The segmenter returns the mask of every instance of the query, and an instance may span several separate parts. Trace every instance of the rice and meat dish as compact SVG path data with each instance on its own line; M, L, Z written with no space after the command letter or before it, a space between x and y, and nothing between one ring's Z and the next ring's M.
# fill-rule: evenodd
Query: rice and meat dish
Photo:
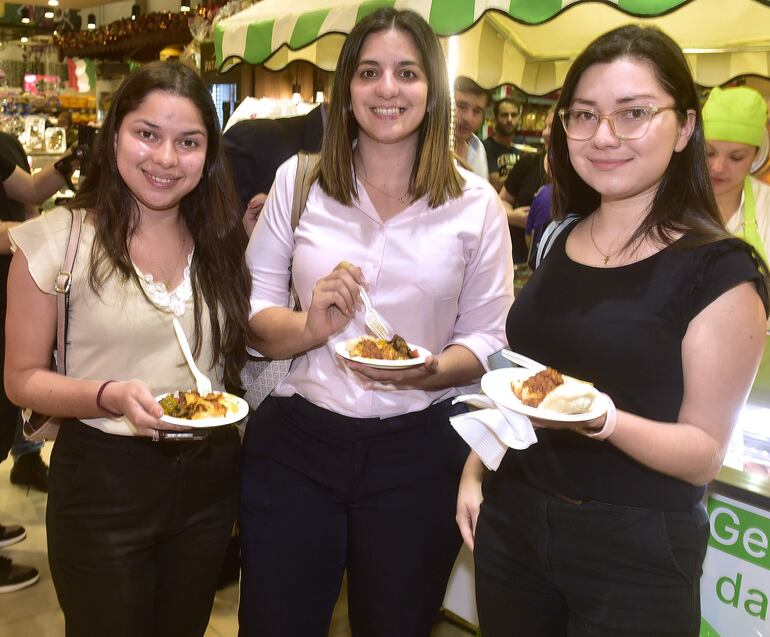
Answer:
M410 349L406 341L397 334L391 341L388 341L370 336L364 336L353 339L347 343L347 347L348 353L353 357L365 358L383 360L407 360L418 357L418 351Z
M196 391L181 391L176 393L171 393L161 399L159 403L163 409L165 415L177 418L192 420L221 417L237 411L238 405L224 393L212 393L202 396Z

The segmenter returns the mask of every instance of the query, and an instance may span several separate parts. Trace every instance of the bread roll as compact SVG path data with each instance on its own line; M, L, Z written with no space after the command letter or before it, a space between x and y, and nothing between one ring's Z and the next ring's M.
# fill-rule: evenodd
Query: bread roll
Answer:
M598 397L599 393L592 385L581 382L571 382L567 381L555 388L547 394L539 405L539 408L545 409L564 414L580 414L592 411L595 399Z

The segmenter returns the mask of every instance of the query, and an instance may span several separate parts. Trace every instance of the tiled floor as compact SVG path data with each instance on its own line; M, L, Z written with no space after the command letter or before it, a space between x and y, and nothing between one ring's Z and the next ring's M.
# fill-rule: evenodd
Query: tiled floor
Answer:
M3 554L22 564L35 566L41 573L40 581L35 585L21 591L0 595L0 637L60 637L64 635L64 622L52 584L46 554L45 515L46 495L33 491L28 492L10 484L8 475L11 467L11 459L0 464L0 521L7 524L21 524L27 529L28 537L23 542L3 550ZM217 594L206 637L235 637L237 632L238 585L232 585ZM346 618L347 602L343 594L335 611L329 637L348 637L350 633ZM443 619L436 625L431 637L468 637L473 634ZM43 454L47 461L51 445L47 444Z

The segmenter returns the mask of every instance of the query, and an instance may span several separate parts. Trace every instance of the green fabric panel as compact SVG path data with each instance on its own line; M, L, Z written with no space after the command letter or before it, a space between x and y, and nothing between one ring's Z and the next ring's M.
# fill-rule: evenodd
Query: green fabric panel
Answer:
M539 0L535 3L530 0L510 0L509 9L509 14L514 18L525 23L532 24L539 24L549 19L561 11L563 3L562 0Z
M618 8L627 12L638 15L657 15L668 11L680 5L685 4L685 0L619 0L618 4Z
M291 36L289 43L290 48L295 50L303 47L309 44L319 37L319 32L324 21L329 13L329 9L319 9L299 16Z
M94 60L89 58L90 59L86 59L86 71L89 79L89 83L91 90L94 90L96 87L97 76L95 67Z
M219 69L223 61L222 56L222 50L223 30L221 24L217 24L214 28L213 35L214 39L215 55L215 59L216 67Z
M432 0L429 21L430 25L436 34L441 36L454 34L467 28L474 22L474 18L475 0Z
M356 17L356 25L368 14L382 7L393 7L395 3L395 0L364 0L359 6Z
M273 52L272 47L272 36L274 20L249 24L248 28L243 57L245 61L254 64L260 63L267 59Z

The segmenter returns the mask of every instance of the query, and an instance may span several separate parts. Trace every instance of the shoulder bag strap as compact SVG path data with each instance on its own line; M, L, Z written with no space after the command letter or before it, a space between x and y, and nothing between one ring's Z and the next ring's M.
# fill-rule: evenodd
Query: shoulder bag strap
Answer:
M82 209L77 209L71 210L72 220L64 261L56 279L55 290L57 297L57 347L56 354L57 372L66 376L66 348L67 326L67 314L72 277L72 272L77 251L82 223Z
M292 235L296 230L298 226L300 218L306 207L309 191L316 176L316 170L320 157L318 154L309 154L301 150L298 154L298 163L294 186L292 201L291 221ZM292 295L293 304L292 309L301 309L300 302L295 290ZM289 285L290 291L292 288L292 282L290 278Z
M298 154L298 164L293 193L291 222L292 232L294 232L298 226L300 218L305 209L311 185L316 176L316 169L320 158L318 154L309 154L301 150Z
M537 269L549 251L555 241L562 232L574 223L582 218L576 214L569 214L561 221L552 221L544 232L538 248L535 264L535 269Z

